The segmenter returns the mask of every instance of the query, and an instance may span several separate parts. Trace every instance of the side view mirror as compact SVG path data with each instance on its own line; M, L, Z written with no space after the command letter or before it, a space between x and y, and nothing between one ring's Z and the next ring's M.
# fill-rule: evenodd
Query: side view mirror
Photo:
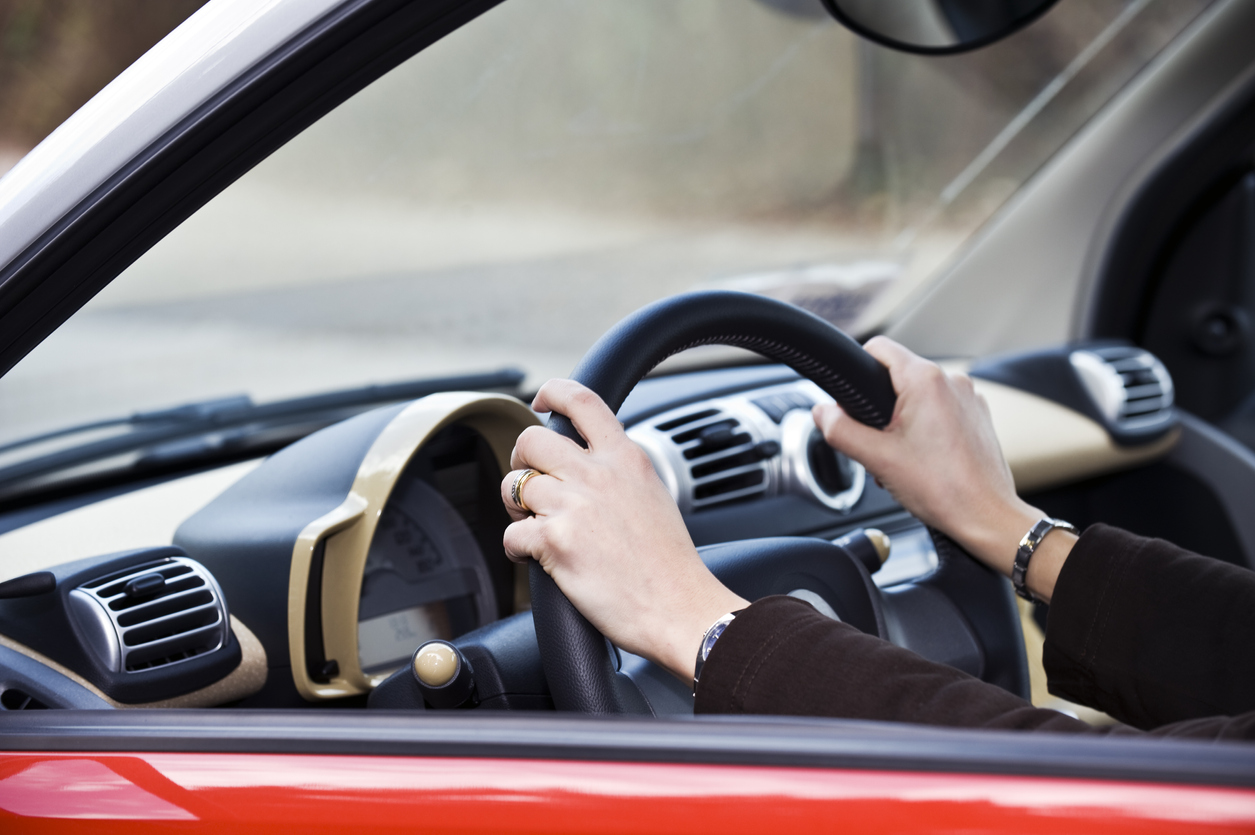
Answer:
M838 21L862 36L888 47L908 52L938 55L968 51L996 41L1024 27L1047 11L1058 0L822 0L823 5Z

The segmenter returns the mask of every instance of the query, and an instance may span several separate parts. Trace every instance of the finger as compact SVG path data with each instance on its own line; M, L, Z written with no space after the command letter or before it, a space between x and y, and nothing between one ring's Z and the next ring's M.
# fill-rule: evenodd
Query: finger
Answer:
M596 450L599 445L604 446L625 437L624 429L614 414L600 397L586 387L572 380L556 379L547 382L542 386L532 404L533 409L540 412L556 412L569 418L588 445L590 450Z
M519 488L519 498L523 501L521 505L514 500L515 484L528 470L514 470L504 478L501 485L501 494L503 503L511 518L517 521L534 514L544 515L555 507L561 483L552 477L545 474L532 475Z
M862 347L889 371L892 385L896 394L900 395L906 390L911 375L920 372L925 366L935 366L931 362L920 357L896 341L884 336L875 336Z
M992 412L988 403L988 402L983 394L974 390L976 400L979 405L979 407L985 418L987 423L992 424Z
M878 452L882 449L886 439L884 432L866 425L849 416L836 403L822 403L815 406L812 411L813 417L825 440L830 446L862 464L869 469L878 469L875 465L879 458Z
M534 468L544 473L557 474L568 472L573 467L586 460L587 452L574 441L542 426L530 426L520 433L511 456L511 467L517 469Z
M969 397L975 394L975 387L972 378L966 372L958 371L948 371L947 375L955 389L960 392Z
M524 470L518 469L506 474L501 483L501 497L503 505L514 523L531 517L531 513L520 508L513 500L513 486L515 481Z
M865 350L892 372L896 368L901 368L921 358L901 344L890 338L883 336L875 336L862 346Z
M521 520L517 520L507 527L503 537L503 545L506 556L512 561L518 563L525 563L529 560L540 556L543 536L542 528L543 522L535 517L529 516Z

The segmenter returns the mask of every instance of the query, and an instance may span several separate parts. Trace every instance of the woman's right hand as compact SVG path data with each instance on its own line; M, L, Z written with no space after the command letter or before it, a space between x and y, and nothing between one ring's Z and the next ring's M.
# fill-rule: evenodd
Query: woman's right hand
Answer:
M814 419L830 445L861 463L913 516L942 531L987 565L1009 576L1020 538L1045 514L1018 497L1009 467L1001 451L987 405L966 374L950 374L887 337L875 337L863 347L888 369L898 398L891 422L881 431L855 421L833 403L815 406ZM1027 580L1030 590L1048 601L1059 568L1076 538L1059 530L1045 539L1041 553L1033 558Z

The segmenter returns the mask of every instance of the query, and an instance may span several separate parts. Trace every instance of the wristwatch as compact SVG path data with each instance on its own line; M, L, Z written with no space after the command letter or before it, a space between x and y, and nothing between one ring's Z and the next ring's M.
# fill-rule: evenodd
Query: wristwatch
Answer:
M1041 542L1050 531L1056 528L1066 530L1079 535L1078 529L1068 522L1050 517L1044 517L1036 523L1020 541L1015 557L1011 573L1011 578L1016 594L1028 601L1035 602L1036 598L1027 588L1026 579L1029 562Z
M697 653L693 682L694 694L705 662L714 646L727 627L736 618L736 613L728 613L718 619L705 631Z

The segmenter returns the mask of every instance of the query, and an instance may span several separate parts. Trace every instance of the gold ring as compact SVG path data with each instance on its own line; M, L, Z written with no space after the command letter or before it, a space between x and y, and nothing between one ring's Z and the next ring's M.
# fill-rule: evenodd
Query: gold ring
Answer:
M524 503L522 496L522 490L527 481L534 476L541 475L540 471L530 468L520 473L514 481L511 490L511 497L516 506L526 512L533 513L535 512Z

